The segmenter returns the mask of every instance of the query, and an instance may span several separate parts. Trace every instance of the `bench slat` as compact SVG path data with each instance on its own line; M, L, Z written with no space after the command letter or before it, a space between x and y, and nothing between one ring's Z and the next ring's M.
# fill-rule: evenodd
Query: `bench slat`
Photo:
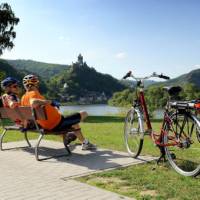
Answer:
M34 118L32 114L32 110L31 107L25 107L22 106L14 108L9 108L1 107L0 110L0 114L2 119L9 118L13 120L13 121L18 120L22 120L20 121L27 120L34 120ZM46 120L47 118L46 114L45 109L44 107L39 107L34 109L36 116L36 120Z

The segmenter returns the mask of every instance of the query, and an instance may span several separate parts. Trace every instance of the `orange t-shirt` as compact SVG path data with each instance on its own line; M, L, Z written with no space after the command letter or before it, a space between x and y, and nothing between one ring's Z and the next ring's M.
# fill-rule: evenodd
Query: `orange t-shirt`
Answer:
M37 120L37 123L42 126L42 128L49 130L50 130L54 128L58 125L61 120L61 115L58 110L54 107L50 105L45 105L45 108L47 116L47 120ZM33 98L38 99L45 100L45 96L44 98L38 91L29 91L31 92L27 92L22 96L21 103L22 106L30 106L30 100Z

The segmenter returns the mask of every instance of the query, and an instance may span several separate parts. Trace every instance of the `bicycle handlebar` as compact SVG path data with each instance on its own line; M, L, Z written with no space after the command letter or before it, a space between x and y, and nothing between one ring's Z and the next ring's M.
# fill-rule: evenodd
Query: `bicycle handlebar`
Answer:
M162 74L160 74L160 75L154 72L152 75L146 77L140 78L135 77L132 75L132 71L130 71L122 78L125 79L129 77L131 77L137 80L141 80L148 79L154 77L162 78L163 79L168 80L171 78Z
M162 74L161 73L158 77L163 79L168 80L171 78Z
M132 72L130 71L122 78L125 79L131 76Z

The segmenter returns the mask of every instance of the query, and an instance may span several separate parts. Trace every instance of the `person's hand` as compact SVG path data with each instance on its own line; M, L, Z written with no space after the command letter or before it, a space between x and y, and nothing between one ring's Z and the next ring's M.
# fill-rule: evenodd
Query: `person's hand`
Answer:
M60 102L56 101L57 100L52 100L51 105L58 108L59 109L61 105Z
M27 132L28 129L23 127L22 128L21 126L20 131L23 133Z

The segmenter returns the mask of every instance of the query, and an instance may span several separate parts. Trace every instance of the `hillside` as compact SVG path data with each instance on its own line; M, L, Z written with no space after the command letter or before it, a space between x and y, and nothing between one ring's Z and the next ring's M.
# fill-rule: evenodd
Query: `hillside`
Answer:
M35 61L31 60L23 60L19 59L21 60L7 60L9 64L16 68L16 69L21 70L26 70L32 73L39 74L42 78L47 79L51 78L51 77L56 75L63 71L65 69L69 67L68 65L53 64L42 62Z
M30 73L29 71L25 70L20 70L20 71L16 69L5 60L1 59L0 60L0 80L1 82L4 78L9 76L14 77L20 81L20 85L22 86L22 80L24 76ZM41 83L40 87L41 91L46 93L47 92L47 88L45 83L42 80Z
M193 84L197 87L200 88L200 69L195 69L197 70L193 70L188 73L182 75L176 78L161 83L161 82L153 84L155 86L163 85L167 86L172 85L178 85L182 86L189 83L192 84Z
M200 97L200 69L196 69L186 74L184 74L174 79L172 79L168 81L155 83L147 87L145 93L145 97L148 107L151 112L157 109L163 109L166 104L168 97L167 93L163 90L163 86L171 86L180 85L183 89L179 96L173 97L173 98L181 100L186 100L199 99ZM129 105L130 106L134 98L134 88L124 90L123 91L114 93L112 97L109 101L108 103L111 105L116 106L125 106Z
M187 83L193 83L195 85L200 88L200 69L195 69L197 70L194 70L186 74L180 76L174 79L168 81L167 84L176 84L181 85Z
M21 81L24 75L24 73L22 72L20 72L7 63L7 61L0 59L0 82L5 78L9 76L14 77L20 81ZM1 86L0 89L0 94L2 93L1 90Z
M116 79L111 76L111 75L99 73L95 69L90 67L83 61L83 58L80 54L77 61L71 65L59 65L40 62L29 60L5 60L2 62L6 63L5 69L9 69L14 77L18 77L17 73L20 74L19 78L21 79L25 74L30 73L39 74L40 78L40 82L42 79L44 82L41 87L42 90L47 97L51 99L57 99L60 101L82 103L105 103L111 97L114 92L123 90L128 87L122 84Z
M106 102L111 97L114 92L123 90L123 89L127 88L118 81L118 80L107 74L103 74L98 72L93 68L89 67L86 63L82 63L76 62L70 68L63 71L58 75L53 78L49 83L49 95L54 94L57 98L61 97L65 101L75 101L81 103L91 103Z
M23 78L24 73L22 72L20 72L13 67L5 60L0 59L0 81L2 81L5 77L10 76L14 77L20 80Z
M0 77L11 76L21 79L24 74L31 73L39 74L41 82L42 82L41 87L43 93L49 98L53 99L57 99L64 102L73 102L86 104L95 103L106 103L113 93L121 91L127 88L134 88L136 82L132 81L117 80L110 75L97 72L94 68L90 67L83 60L83 58L80 54L77 61L71 65L61 65L38 62L30 60L1 60L0 67ZM174 79L165 82L161 82L155 83L152 81L147 81L144 86L147 87L151 90L151 88L160 87L168 85L180 85L185 87L189 83L193 85L200 89L200 69L196 69L186 74L184 74Z
M5 60L0 59L0 78L1 80L8 76L12 76L18 78L18 79L22 79L23 76L22 73L21 73L10 65L9 65L7 61Z

